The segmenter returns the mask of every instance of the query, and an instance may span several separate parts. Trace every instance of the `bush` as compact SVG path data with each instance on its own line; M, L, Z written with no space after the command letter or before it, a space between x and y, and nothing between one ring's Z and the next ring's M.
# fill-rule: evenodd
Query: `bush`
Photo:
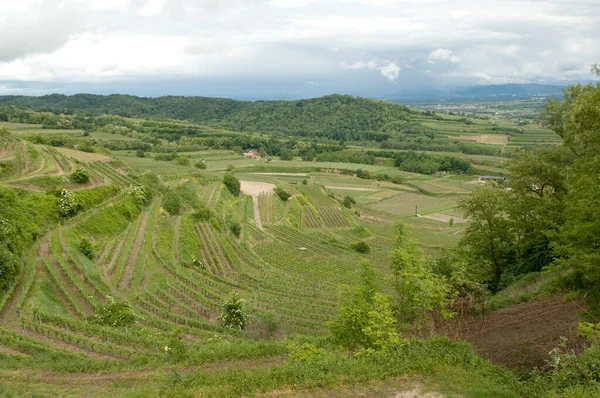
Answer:
M58 213L63 217L67 217L72 216L78 212L80 208L79 202L73 193L65 188L61 188L57 193L57 197L59 198L58 205Z
M92 316L92 321L99 324L108 326L121 327L132 324L135 320L137 316L133 311L128 301L117 301L111 296L107 296L107 304L97 309Z
M228 172L224 174L223 181L223 182L231 193L235 196L239 196L240 192L240 187L241 185L239 181L232 173Z
M176 158L176 162L178 165L187 166L190 164L190 161L188 157L184 156L179 156Z
M180 210L182 206L182 202L180 197L175 193L169 192L163 197L162 206L170 215L178 215Z
M136 151L136 156L139 158L144 158L145 156L145 152L142 150L140 149Z
M196 162L194 165L195 168L203 170L207 168L205 161L198 161L200 162Z
M204 207L200 207L192 214L192 219L196 222L207 221L211 220L210 219L213 215L210 209Z
M233 235L239 238L241 233L241 226L239 222L232 221L229 225L230 230Z
M287 201L291 196L287 191L280 187L276 187L275 190L275 192L280 199L284 201Z
M85 238L82 238L79 245L79 251L83 254L89 259L92 260L93 258L93 248L92 244L89 239Z
M344 198L342 203L344 207L349 208L351 208L353 204L356 204L356 202L354 198L348 195L347 194Z
M351 248L356 251L360 253L366 254L370 253L371 249L368 243L367 243L363 241L359 241L361 242L354 243L350 245Z
M237 292L232 291L227 299L222 302L220 315L218 319L221 325L227 328L232 329L243 330L246 326L248 315L246 308L246 301L238 296Z
M83 184L89 182L89 174L85 170L81 168L77 168L70 176L71 181L72 181L79 184Z

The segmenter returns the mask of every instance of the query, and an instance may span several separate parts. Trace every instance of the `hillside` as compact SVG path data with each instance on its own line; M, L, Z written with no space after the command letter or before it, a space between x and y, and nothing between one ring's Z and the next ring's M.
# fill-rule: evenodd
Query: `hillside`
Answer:
M7 121L0 122L0 226L0 322L0 394L19 397L26 390L40 395L79 396L85 391L93 396L251 396L255 394L347 396L363 390L373 394L424 393L431 390L447 395L512 397L543 394L546 384L525 382L498 364L544 366L550 348L560 345L560 333L574 328L579 318L559 303L547 312L544 303L527 306L541 326L559 316L564 322L551 335L519 332L520 324L512 325L508 345L544 341L538 347L501 356L494 347L512 311L496 313L480 330L479 317L481 295L479 273L460 268L477 257L455 262L451 255L472 229L469 210L460 204L481 190L476 180L482 175L511 173L508 157L441 151L407 151L355 141L355 145L342 145L326 137L286 137L171 119L128 118L120 116L84 117L76 112L50 113L6 106L0 109ZM483 148L499 146L488 141L513 127L494 125L483 119L409 111L413 120L448 141L470 138ZM539 127L524 126L522 136L548 138L519 145L505 141L502 148L546 147L556 136ZM239 302L246 317L242 328L226 323L225 308ZM355 336L350 335L346 308L355 308L366 323ZM517 292L497 308L536 296L542 283L535 279L536 294ZM243 156L243 150L262 152L266 157ZM455 321L441 322L453 312L462 314ZM513 268L506 270L506 280L516 279ZM432 334L451 336L427 338Z

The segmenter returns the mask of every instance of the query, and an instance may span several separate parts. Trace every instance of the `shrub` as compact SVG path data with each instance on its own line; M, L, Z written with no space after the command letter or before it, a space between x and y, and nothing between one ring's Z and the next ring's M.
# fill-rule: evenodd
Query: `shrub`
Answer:
M92 321L99 324L109 326L120 327L132 324L135 320L137 316L133 311L128 301L117 301L111 296L107 296L107 304L97 309L92 316Z
M178 165L187 166L190 164L190 161L188 157L184 156L179 156L176 158L176 162Z
M221 225L219 221L216 217L212 216L209 220L211 224L216 230L220 232L221 230Z
M353 204L356 204L356 202L354 198L348 195L347 194L344 198L342 203L344 207L349 208L351 208Z
M210 219L213 215L210 209L204 207L200 207L192 214L192 219L196 222L207 221L211 220Z
M366 254L370 253L371 249L368 243L367 243L363 241L359 241L361 242L354 243L350 245L352 249L360 253Z
M287 191L280 187L276 187L275 190L275 192L280 199L284 201L287 201L291 196Z
M92 244L89 239L85 238L82 238L79 244L79 251L83 254L89 259L92 260L93 258L93 248Z
M71 181L72 181L79 184L83 184L88 182L89 180L89 174L85 170L81 168L77 168L70 176Z
M164 195L162 203L162 207L171 215L178 215L182 204L181 198L177 194L172 192L169 192Z
M151 196L150 192L142 185L132 185L128 192L135 200L138 205L142 207L148 204L150 200Z
M237 292L232 291L227 299L222 302L220 315L218 319L221 325L227 328L232 329L243 330L246 326L248 315L246 308L246 301L238 296Z
M307 185L308 184L308 180L307 179L303 179L302 182L303 185Z
M198 169L199 169L203 170L207 168L205 161L200 161L198 162L197 162L193 165Z
M229 226L231 233L235 236L239 238L241 233L241 226L239 222L233 221L232 221Z
M143 150L139 149L136 152L136 156L139 158L144 158L145 156L145 152Z
M239 181L232 173L228 172L224 174L223 181L223 182L231 193L235 196L239 196L240 192L240 187L241 185Z
M59 214L63 217L68 217L76 214L80 207L79 203L73 193L65 188L61 188L57 194L58 199L59 197L58 206L58 210Z

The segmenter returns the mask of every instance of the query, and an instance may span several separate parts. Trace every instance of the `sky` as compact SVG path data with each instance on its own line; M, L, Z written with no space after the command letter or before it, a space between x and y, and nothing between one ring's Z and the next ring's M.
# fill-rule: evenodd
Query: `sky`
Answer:
M600 61L600 0L453 0L45 0L0 0L0 95L15 94L38 95L50 93L119 93L146 96L173 95L197 95L248 99L299 98L338 93L387 98L398 98L418 93L450 91L462 86L520 83L558 84L591 79L590 65Z

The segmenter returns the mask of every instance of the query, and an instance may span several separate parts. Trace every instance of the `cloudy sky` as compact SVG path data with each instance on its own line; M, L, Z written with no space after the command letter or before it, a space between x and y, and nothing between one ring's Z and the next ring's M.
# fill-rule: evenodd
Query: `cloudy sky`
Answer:
M590 79L590 64L600 60L600 1L596 0L294 0L0 0L0 94L41 94L55 92L129 93L139 95L203 95L242 98L288 98L317 96L333 92L386 97L401 97L410 93L472 85L515 83L555 83Z

